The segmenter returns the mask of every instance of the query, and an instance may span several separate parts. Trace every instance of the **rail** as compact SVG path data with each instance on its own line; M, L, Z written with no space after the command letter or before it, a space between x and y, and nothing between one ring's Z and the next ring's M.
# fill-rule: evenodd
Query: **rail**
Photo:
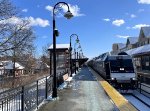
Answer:
M1 93L0 94L0 111L29 111L33 110L37 108L38 110L39 103L40 105L43 101L44 100L48 98L48 96L50 96L52 92L53 81L53 77L51 76L47 76L33 82L29 84L27 84L23 86L12 89L10 89ZM57 86L59 86L63 81L63 75L68 72L57 73Z

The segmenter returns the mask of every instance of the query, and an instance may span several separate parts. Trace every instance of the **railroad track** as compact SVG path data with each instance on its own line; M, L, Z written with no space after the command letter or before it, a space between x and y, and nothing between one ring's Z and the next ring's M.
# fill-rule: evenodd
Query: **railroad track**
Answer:
M133 91L135 92L131 93L122 94L127 100L139 110L142 111L150 111L150 99L144 95L138 92L139 91Z

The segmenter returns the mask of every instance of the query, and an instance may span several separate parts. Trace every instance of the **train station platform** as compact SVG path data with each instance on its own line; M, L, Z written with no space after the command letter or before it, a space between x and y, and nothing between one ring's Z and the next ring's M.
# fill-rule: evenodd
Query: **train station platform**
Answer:
M95 77L89 70L87 67L83 67L78 73L78 74L74 76L72 82L70 83L70 87L62 89L63 90L58 90L58 93L59 99L54 101L50 101L47 103L41 106L39 110L37 111L115 111L115 107L106 94L104 90L100 84L97 81Z
M69 87L59 90L58 89L58 93L59 99L58 99L54 101L49 101L41 106L38 111L119 111L120 109L114 103L110 97L106 92L103 84L99 82L100 78L97 78L95 74L87 67L82 67L82 68L73 78L72 82L70 83ZM124 111L126 111L125 109Z

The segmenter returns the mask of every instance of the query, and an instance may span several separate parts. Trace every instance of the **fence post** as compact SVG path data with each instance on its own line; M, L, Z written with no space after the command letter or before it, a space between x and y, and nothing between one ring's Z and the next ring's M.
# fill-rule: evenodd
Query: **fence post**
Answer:
M37 82L37 110L38 108L38 93L39 95L38 86L38 79Z
M2 111L3 111L3 100L2 102Z
M46 79L45 88L45 99L47 99L47 77L46 75Z
M140 76L140 94L141 92L141 74Z
M21 111L24 111L24 86L22 86L21 97Z

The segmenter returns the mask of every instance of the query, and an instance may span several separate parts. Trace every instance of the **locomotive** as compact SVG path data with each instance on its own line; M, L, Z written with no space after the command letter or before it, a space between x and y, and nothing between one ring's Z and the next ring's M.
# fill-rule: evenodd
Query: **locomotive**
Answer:
M88 62L88 65L97 72L106 80L114 87L117 89L126 90L132 89L132 90L137 88L137 77L134 66L132 59L132 57L126 53L124 52L122 52L117 55L110 55L109 53L105 53L95 58L94 58Z

